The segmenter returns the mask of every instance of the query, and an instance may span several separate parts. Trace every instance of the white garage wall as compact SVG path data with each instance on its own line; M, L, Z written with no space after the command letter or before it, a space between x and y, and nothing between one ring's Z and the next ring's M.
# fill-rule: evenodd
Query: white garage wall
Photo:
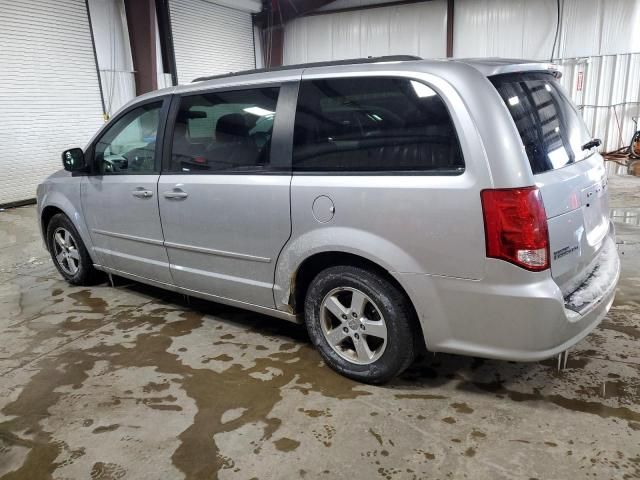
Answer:
M549 59L551 54L556 25L556 0L456 0L454 14L454 57L491 57Z
M456 0L454 15L454 57L480 57L493 56L517 58L550 59L557 19L557 0ZM640 52L640 0L561 0L561 32L553 58L567 58Z
M2 0L0 12L0 204L34 198L37 182L61 167L61 153L65 148L84 145L103 122L98 80L85 4L84 0Z
M611 151L628 145L635 128L631 116L640 116L640 53L633 54L609 55L568 59L557 62L562 65L563 75L561 82L568 91L581 112L587 126L593 135L604 140L600 151Z
M92 23L96 52L105 102L106 113L111 116L122 106L136 96L136 88L125 9L123 0L88 0Z
M292 64L319 61L399 54L411 54L423 57L444 57L446 53L446 0L435 0L430 2L310 16L296 19L286 24L284 44L284 64Z
M251 13L247 10L240 10L202 0L170 0L170 10L178 83L188 83L198 77L251 69L255 68L253 29ZM224 4L233 4L227 0Z
M553 60L566 70L562 82L582 112L588 126L594 135L603 138L602 151L614 150L628 143L633 127L631 116L640 115L640 0L561 0L561 28ZM440 58L446 56L446 1L436 0L430 2L324 14L299 18L285 25L284 63L289 64L391 54L414 54L427 58ZM454 57L498 57L549 60L556 32L557 0L456 0L454 16ZM381 3L376 0L337 0L319 10L333 10Z
M561 27L553 61L562 66L564 73L562 82L581 111L593 135L603 139L602 151L611 151L629 143L634 128L630 117L640 115L640 0L562 0L561 5ZM550 60L556 27L557 13L556 0L456 0L454 16L454 57L505 57Z

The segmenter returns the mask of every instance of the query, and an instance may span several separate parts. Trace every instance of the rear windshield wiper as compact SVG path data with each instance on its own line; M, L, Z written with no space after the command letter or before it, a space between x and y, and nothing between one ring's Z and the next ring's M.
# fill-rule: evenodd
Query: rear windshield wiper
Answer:
M600 139L596 138L593 139L585 143L581 148L582 150L586 150L590 149L594 147L599 147L602 143Z

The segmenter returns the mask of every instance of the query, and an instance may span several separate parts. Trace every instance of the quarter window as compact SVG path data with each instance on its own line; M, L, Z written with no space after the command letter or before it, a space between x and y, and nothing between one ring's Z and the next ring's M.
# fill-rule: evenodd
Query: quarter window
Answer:
M251 172L268 170L270 162L269 154L279 88L263 88L203 94L182 97L174 128L171 159L169 171L176 173L192 173Z
M439 174L461 174L464 170L464 164L455 128L444 102L436 92L425 84L414 80L384 77L339 79L302 81L300 89L294 131L293 169L297 171L356 172L433 172Z
M155 165L156 138L162 105L162 101L141 106L130 111L115 122L100 139L96 144L94 157L99 173L104 175L115 174L149 174L157 172Z
M537 174L560 168L585 158L591 153L582 150L581 146L591 138L581 117L554 77L550 73L530 72L507 74L490 77L491 81L502 98L518 130L533 173Z

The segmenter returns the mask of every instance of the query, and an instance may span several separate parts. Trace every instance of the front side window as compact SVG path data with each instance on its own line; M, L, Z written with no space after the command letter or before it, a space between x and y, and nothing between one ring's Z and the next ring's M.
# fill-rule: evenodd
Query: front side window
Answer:
M293 170L298 171L352 172L413 172L457 175L464 171L464 163L454 125L442 98L426 84L410 79L382 77L367 77L323 80L308 80L301 83L295 120L294 137Z
M155 165L156 138L162 105L162 101L141 106L130 111L115 122L105 133L96 144L94 161L100 174L149 174L157 172Z
M499 75L490 78L506 105L517 128L534 174L541 173L559 168L583 159L590 153L582 150L581 146L591 138L580 116L555 79L550 73L527 72Z
M189 173L258 172L268 170L270 162L269 156L279 88L260 88L202 94L183 97L177 114L173 136L171 161L169 171L176 173Z

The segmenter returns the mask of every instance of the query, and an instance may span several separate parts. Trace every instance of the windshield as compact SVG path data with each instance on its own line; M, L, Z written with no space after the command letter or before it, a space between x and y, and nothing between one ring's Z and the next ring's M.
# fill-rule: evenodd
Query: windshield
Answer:
M528 156L533 173L536 174L560 168L585 158L590 152L581 148L591 137L581 117L552 74L537 72L521 72L521 73L498 75L490 78L508 108L517 128Z

